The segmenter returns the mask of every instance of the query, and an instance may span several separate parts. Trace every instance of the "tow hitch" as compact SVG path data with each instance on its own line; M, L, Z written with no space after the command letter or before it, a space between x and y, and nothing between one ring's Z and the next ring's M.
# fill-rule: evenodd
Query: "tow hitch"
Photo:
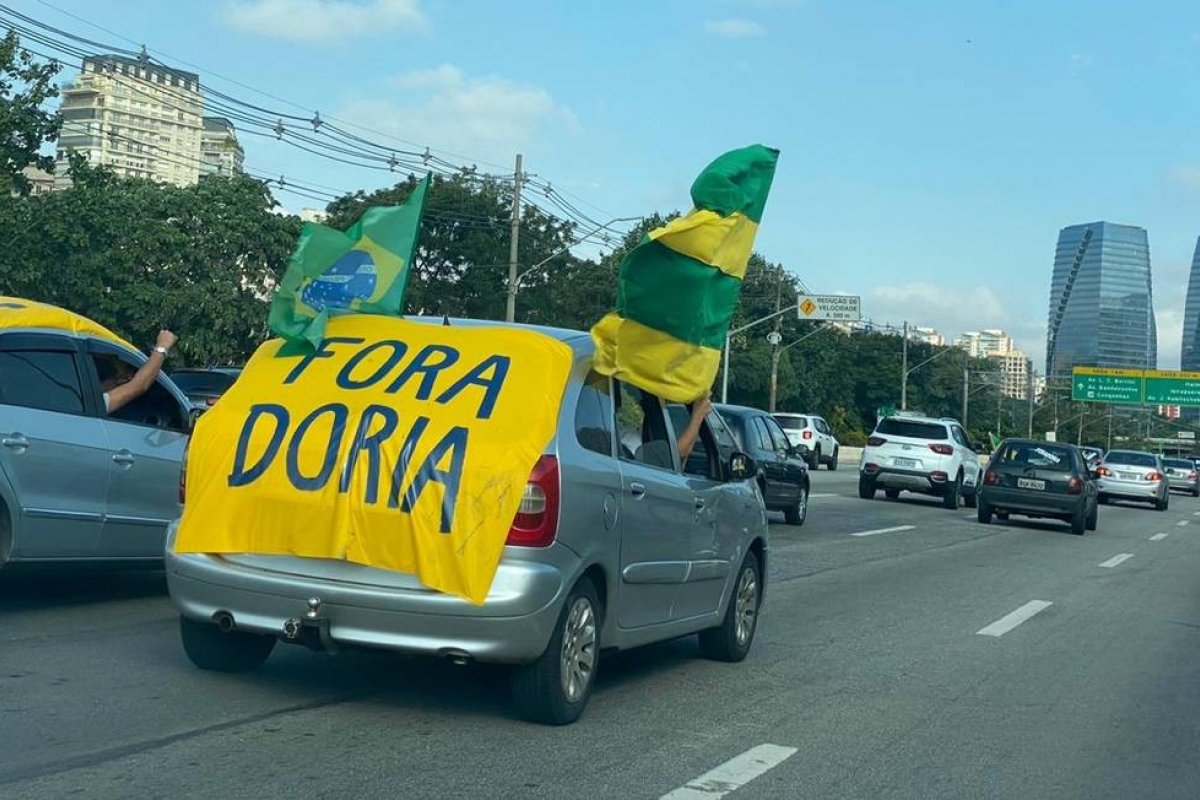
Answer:
M307 600L308 609L303 616L290 618L283 623L282 639L288 643L301 644L315 651L336 652L339 648L330 635L330 620L321 613L322 600L318 597L312 597Z

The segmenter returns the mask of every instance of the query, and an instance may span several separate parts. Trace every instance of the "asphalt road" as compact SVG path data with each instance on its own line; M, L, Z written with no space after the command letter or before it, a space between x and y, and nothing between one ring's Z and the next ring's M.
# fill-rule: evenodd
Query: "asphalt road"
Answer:
M248 676L207 675L190 666L178 645L175 620L158 573L70 577L24 576L0 580L0 798L531 797L656 798L676 791L674 797L835 798L839 797L1200 798L1200 501L1177 496L1166 514L1143 507L1103 507L1098 532L1073 537L1063 525L1018 522L985 527L928 499L860 501L849 470L816 473L809 522L804 528L774 526L768 595L754 650L740 666L705 662L692 638L603 659L597 691L583 720L567 728L545 728L512 719L500 671L363 653L329 657L281 646L262 670Z

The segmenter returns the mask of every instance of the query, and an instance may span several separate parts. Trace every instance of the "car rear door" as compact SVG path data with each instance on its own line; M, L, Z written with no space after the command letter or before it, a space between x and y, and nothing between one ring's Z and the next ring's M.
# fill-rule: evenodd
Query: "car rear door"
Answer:
M83 363L78 339L54 334L10 333L0 337L0 467L13 489L17 505L12 556L20 558L91 558L95 553L102 529L111 452L102 423L81 379Z
M772 444L775 449L781 483L780 494L790 502L797 501L805 478L804 469L797 460L789 457L789 443L785 434L776 421L768 416L758 417L765 425Z
M173 391L166 377L160 375L154 385L141 397L110 415L103 422L110 449L105 521L97 550L99 556L107 558L163 558L166 532L169 522L179 514L178 491L181 464L188 437L189 415L184 400ZM107 359L119 359L135 370L141 363L129 353L109 342L88 341L89 380L97 380L96 365Z
M764 498L769 506L784 505L795 499L795 493L788 483L786 452L779 450L768 427L765 415L755 415L745 420L748 444L752 449L751 455L763 470L764 482L763 490Z

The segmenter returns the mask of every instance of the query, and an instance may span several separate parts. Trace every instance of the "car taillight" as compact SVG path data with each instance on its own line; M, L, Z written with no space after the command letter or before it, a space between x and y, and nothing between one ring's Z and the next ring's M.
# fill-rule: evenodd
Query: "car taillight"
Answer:
M987 485L998 485L999 481L997 473L989 469L985 474L984 479L984 483Z
M1196 471L1191 471L1188 476L1189 480L1196 480L1198 476L1198 472Z
M559 468L556 456L543 455L535 465L525 488L518 511L513 521L507 540L508 545L528 547L547 547L553 543L556 536L559 507Z
M1105 467L1101 466L1096 469L1097 476L1102 477L1107 477L1113 475L1112 471Z
M928 446L932 451L941 455L953 455L953 447L947 444L936 443L928 445Z
M1162 480L1163 476L1157 471L1152 471L1145 476L1145 481L1158 481Z
M810 440L814 437L811 430L805 430L802 434L802 438L806 440Z
M1083 490L1083 482L1077 477L1070 477L1067 487L1068 494L1080 494Z
M887 441L885 438L877 436L872 436L868 438L867 442L868 446L877 447L884 445Z
M874 474L880 471L881 467L877 464L873 463L868 463L863 466L863 471L868 474Z
M186 478L188 453L190 446L190 438L188 442L185 446L181 461L178 490L178 501L181 505L185 503L186 489Z
M930 480L935 483L943 483L948 481L948 473L941 471L935 471L929 474Z

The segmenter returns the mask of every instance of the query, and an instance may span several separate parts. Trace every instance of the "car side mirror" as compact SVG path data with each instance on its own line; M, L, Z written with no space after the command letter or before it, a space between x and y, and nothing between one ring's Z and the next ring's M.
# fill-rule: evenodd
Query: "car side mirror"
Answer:
M729 459L728 472L731 480L741 481L749 479L757 474L757 467L752 458L744 453L738 452L734 452Z
M203 414L205 409L197 407L193 407L189 410L188 419L188 431L194 430L196 423L201 415Z

